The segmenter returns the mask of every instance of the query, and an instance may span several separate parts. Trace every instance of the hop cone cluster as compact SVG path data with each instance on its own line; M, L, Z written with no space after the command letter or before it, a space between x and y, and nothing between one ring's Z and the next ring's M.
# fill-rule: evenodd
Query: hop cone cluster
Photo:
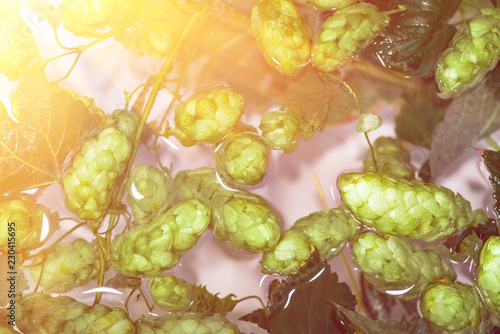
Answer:
M118 179L124 172L126 168L126 164L132 152L132 148L131 144L125 135L113 127L108 127L101 132L98 137L87 140L74 160L73 165L63 181L63 185L67 198L67 207L81 218L85 220L98 220L102 218L112 199L112 191Z
M244 112L244 100L243 95L230 88L216 88L206 93L202 93L193 97L186 102L179 105L175 111L175 129L170 131L184 146L192 146L198 143L205 143L214 144L218 142L236 126Z
M498 62L500 51L500 9L496 8L490 8L486 9L482 9L480 13L471 18L463 28L455 34L448 49L443 52L437 65L435 76L440 92L438 95L442 98L448 98L460 96L469 89L475 86L483 79L485 75L495 67Z
M94 244L80 238L68 243L63 243L59 244L52 249L48 253L40 252L33 257L32 262L34 266L30 266L30 275L35 282L39 282L41 288L48 293L64 293L74 288L85 285L92 280L97 278L100 266L100 260L99 253Z
M307 139L311 137L314 131L312 124L302 117L299 110L292 108L285 108L275 111L271 111L264 114L261 118L259 127L262 132L262 138L266 145L275 150L282 150L286 153L289 153L295 150L300 139Z
M256 0L252 8L251 21L252 32L268 64L272 66L282 73L288 75L294 75L300 72L310 60L310 51L311 30L301 19L299 13L291 0Z
M481 301L475 287L459 283L452 284L434 284L427 288L422 295L422 300L421 307L423 316L436 332L459 332L463 330L475 328L477 330L481 322Z
M57 214L50 213L48 209L41 205L36 203L32 199L22 196L12 200L0 201L0 251L7 254L8 248L9 232L14 232L15 232L15 246L16 252L29 252L43 245L44 241L58 228L57 218ZM47 220L49 224L49 234L45 239L41 240L44 220ZM9 222L12 229L9 231Z
M221 176L229 183L246 186L256 185L263 179L267 170L269 157L268 150L261 137L254 133L250 132L236 132L225 136L220 145L218 145L214 153L216 169Z
M347 173L340 176L337 184L343 200L359 221L369 227L373 227L381 232L401 236L405 236L426 241L434 241L445 237L468 226L474 226L488 219L485 213L480 209L473 211L469 202L459 194L455 194L449 189L438 185L425 183L417 180L409 180L371 172L363 173Z
M60 16L64 23L64 28L72 32L75 36L86 37L86 38L99 37L116 32L118 30L123 29L134 20L136 19L143 2L142 0L125 0L121 1L111 0L96 1L92 0L62 0L60 6Z
M162 272L173 267L184 253L196 244L200 236L208 227L210 220L210 208L198 200L193 199L183 201L158 216L148 224L138 226L133 229L118 236L112 241L112 259L114 268L119 272L127 276L140 277L157 276Z
M500 314L500 236L492 236L488 238L481 251L477 271L477 283L478 289L487 308L498 318Z
M415 169L412 164L409 152L403 146L401 141L395 138L387 137L378 137L372 145L374 151L375 159L376 159L378 172L384 174L389 174L395 177L413 179L415 174ZM375 171L375 165L371 151L372 150L367 150L363 163L363 171Z
M388 16L380 12L378 8L374 5L362 2L359 2L340 9L334 12L322 25L322 30L319 35L315 37L312 49L312 62L315 67L322 71L327 72L334 71L350 61L352 57L356 55L388 24L389 20Z
M309 3L314 6L315 9L319 11L333 10L337 10L346 7L359 1L360 0L300 0L296 2L305 3Z
M133 218L135 223L140 225L149 223L157 215L165 211L169 204L168 200L172 187L172 178L156 167L141 164L136 166L127 182L128 195L126 200L132 209Z
M205 316L217 314L224 316L235 307L237 301L233 299L231 295L221 298L209 292L205 286L198 286L175 276L161 276L150 279L149 284L149 289L152 298L155 304L162 309L171 312L190 312L199 313Z
M351 240L356 233L359 225L355 219L351 217L349 213L342 208L334 208L327 213L320 211L314 212L307 216L299 219L287 230L283 233L274 249L263 254L261 262L261 272L268 274L277 273L287 275L295 273L310 256L313 249L312 246L318 250L320 259L325 261L330 259L342 251L347 242Z
M237 326L221 316L204 316L198 313L184 313L180 314L174 313L169 313L159 317L149 317L140 319L136 322L137 334L193 334L239 334L240 332Z
M82 314L65 322L61 333L70 334L86 334L90 333L121 334L135 334L136 332L135 323L131 320L127 311L119 307L112 308L102 304L97 304Z
M384 292L391 290L409 290L401 297L407 299L416 298L430 283L441 281L446 281L453 282L456 278L456 274L450 265L442 260L439 256L429 251L423 250L417 245L404 238L389 235L383 236L371 232L367 232L362 234L353 241L352 247L353 259L365 275L365 277L376 289Z

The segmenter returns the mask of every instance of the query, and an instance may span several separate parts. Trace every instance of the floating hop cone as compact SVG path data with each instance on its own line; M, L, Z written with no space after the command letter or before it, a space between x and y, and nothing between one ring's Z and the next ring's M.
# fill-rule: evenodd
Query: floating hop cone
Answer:
M301 19L299 13L292 1L286 0L257 0L252 7L251 22L252 33L256 40L259 48L262 52L268 64L272 66L282 73L288 75L294 75L299 73L309 61L311 49L310 51L311 30Z
M214 144L218 142L227 134L233 130L243 114L244 110L244 99L242 95L230 88L217 88L207 93L199 94L193 97L188 101L179 105L175 111L175 129L171 133L185 146L192 146L198 143L205 143Z
M343 174L339 177L338 184L342 199L360 222L368 227L372 227L383 233L409 237L426 241L434 241L445 237L466 227L474 226L489 219L481 208L473 211L469 202L459 194L454 194L451 190L441 186L422 182L417 180L409 180L371 172L364 173L349 173Z
M428 287L423 293L421 307L423 316L426 320L436 332L456 333L466 329L470 332L479 333L479 329L482 317L481 313L482 309L481 305L481 301L477 292L473 286L457 283L451 284L434 284Z
M477 269L477 283L478 289L487 308L492 312L498 324L500 317L500 256L499 258L500 250L500 236L491 236L486 242L483 247L480 254L479 263Z
M312 62L315 67L324 72L330 72L335 70L346 64L364 48L389 22L388 16L380 11L375 5L359 2L335 11L322 25L322 30L314 40L312 50Z
M43 245L43 244L58 227L58 214L52 213L45 207L36 203L32 199L22 196L12 200L0 201L0 252L7 254L9 249L9 232L15 231L15 250L19 253L27 253ZM49 234L41 241L43 225L48 221ZM12 229L9 231L9 226Z
M125 171L127 161L130 157L132 152L132 146L124 134L112 126L103 130L98 137L89 140L85 142L82 148L73 161L73 165L63 181L63 186L67 197L66 200L68 208L77 214L80 218L91 221L101 219L111 203L113 190L119 178Z
M305 3L309 3L314 6L315 9L319 11L333 10L337 10L348 6L359 1L360 0L301 0L296 2Z
M150 317L142 318L136 321L137 334L162 334L166 333L173 334L183 334L187 333L192 334L202 334L206 333L215 334L239 334L240 332L237 326L221 316L204 316L198 313L185 313L179 314L173 313L169 313L159 317Z
M135 167L130 178L128 179L127 184L128 193L127 198L127 202L131 207L135 223L140 225L149 223L153 219L159 214L165 211L169 204L168 198L172 188L172 178L156 167L140 164Z
M274 150L282 150L286 153L292 153L296 148L300 139L307 139L311 137L314 130L313 125L301 116L300 110L293 108L285 108L275 111L271 111L264 114L261 118L259 127L262 132L262 138L266 145L267 145Z
M68 334L85 334L89 333L122 334L135 334L136 332L135 326L128 313L128 312L121 308L111 308L103 304L97 304L82 314L65 322L61 333Z
M279 218L264 199L257 195L244 191L231 192L223 191L220 193L215 193L211 202L214 211L213 215L215 219L214 233L217 238L222 241L227 241L236 248L242 250L253 253L259 253L271 250L275 247L280 236Z
M210 219L210 208L198 200L190 199L181 202L158 216L148 224L139 226L123 234L117 236L112 243L112 264L116 271L127 276L136 277L144 277L157 276L162 272L175 266L182 255L196 244L199 238L209 225Z
M224 137L220 145L218 145L214 152L216 169L223 178L229 183L242 186L248 186L255 185L262 181L267 170L269 159L268 149L261 138L256 133L248 132L235 132Z
M495 67L498 62L500 53L500 9L496 8L490 8L486 9L482 9L480 13L471 18L465 26L455 34L448 49L443 52L437 65L435 77L440 93L437 94L442 98L451 98L459 96L471 88L476 86L485 76L489 72Z
M100 264L100 260L99 253L94 244L79 238L70 243L63 243L59 244L48 253L42 252L35 255L32 260L32 266L29 267L31 277L35 282L39 282L40 286L45 292L52 293L64 293L74 288L85 285L98 276Z
M137 18L143 2L142 0L120 0L122 1L110 0L97 1L91 0L62 0L60 6L60 16L64 23L64 28L71 32L76 36L89 38L106 36L108 34L112 34L122 29L133 22Z
M218 294L214 295L209 292L205 286L198 286L175 276L160 276L150 279L149 284L149 290L155 304L162 309L171 312L190 312L199 313L205 316L217 314L224 316L229 312L233 310L237 303L231 294L223 298L219 298Z
M377 163L377 166L379 173L392 175L396 177L411 179L413 179L415 174L415 169L412 164L410 154L406 148L404 148L401 141L395 138L387 137L378 137L372 145ZM365 156L363 163L363 171L375 171L375 165L371 150L367 150Z
M188 169L180 171L175 175L172 186L175 191L172 191L168 201L171 203L176 203L179 201L189 199L197 199L203 202L209 202L215 193L220 193L226 190L220 183L217 178L217 174L214 168L206 167L202 167L190 170ZM231 191L227 190L226 193L232 193Z

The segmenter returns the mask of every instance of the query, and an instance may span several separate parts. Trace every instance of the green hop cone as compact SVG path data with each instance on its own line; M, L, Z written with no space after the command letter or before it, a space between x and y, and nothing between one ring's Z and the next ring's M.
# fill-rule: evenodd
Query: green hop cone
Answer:
M51 297L50 294L42 293L31 293L21 297L16 303L17 307L16 321L16 325L22 333L38 334L63 333L63 327L66 321L73 319L81 315L91 308L89 306L78 301L68 296Z
M136 113L123 109L115 109L111 115L107 115L111 126L112 126L125 135L131 142L134 141L139 123L139 117Z
M250 186L255 185L262 181L267 170L269 159L269 155L268 150L261 137L254 133L250 132L235 132L224 137L221 143L214 151L216 169L227 183L243 186Z
M182 255L196 244L199 237L209 225L210 219L210 208L196 199L189 199L181 202L158 216L148 224L137 226L133 229L115 237L112 243L112 264L116 271L127 276L136 277L146 277L157 276L162 272L175 266Z
M82 314L65 322L62 331L59 333L68 334L86 334L90 333L121 334L135 334L136 331L134 323L130 318L128 312L121 308L112 308L102 304L97 304Z
M127 182L127 191L128 189L127 201L132 209L133 218L135 223L140 225L148 223L157 215L165 211L170 203L168 200L171 190L173 181L172 178L156 167L141 164L136 166Z
M266 145L267 145L274 150L282 150L286 153L289 153L295 150L300 139L307 139L311 137L313 133L313 128L312 124L302 117L299 110L294 108L285 108L275 111L271 111L264 114L261 118L259 127L262 132L262 138Z
M180 141L183 146L192 146L198 143L205 143L214 144L218 142L227 134L233 130L243 114L244 110L244 100L243 95L230 88L216 88L206 93L202 93L193 97L186 102L179 105L175 111L175 129L168 130L166 134L172 134Z
M338 184L342 199L360 222L368 227L372 227L383 233L409 237L426 241L438 240L466 227L474 226L488 219L485 213L480 209L473 211L469 202L459 194L455 194L449 189L438 185L426 183L416 180L409 180L371 172L363 173L349 173L343 174L339 177Z
M41 288L48 293L64 293L74 288L86 285L92 280L97 278L100 266L100 258L99 253L95 245L83 239L79 238L69 243L61 243L57 245L47 253L43 252L37 253L32 259L32 264L29 268L30 274L32 278L35 282L39 282Z
M260 262L261 266L261 272L265 274L272 274L276 273L284 275L290 275L296 273L299 269L311 255L313 248L309 237L305 233L298 229L291 228L285 231L281 236L275 248L274 249L263 253L262 258Z
M64 178L63 185L66 196L67 207L81 218L85 220L96 221L102 218L105 212L111 203L113 190L120 176L125 172L127 160L130 158L132 151L132 146L125 135L113 127L108 127L101 132L97 138L93 138L85 142L80 152L76 155L71 168L68 173Z
M231 192L223 191L220 193L215 193L211 201L214 212L214 233L217 238L222 241L227 241L236 248L253 253L258 253L268 251L275 247L280 236L279 217L263 198L246 191L239 191Z
M310 58L310 48L311 30L301 19L298 11L292 1L288 0L256 0L252 7L251 22L251 27L253 35L268 64L284 74L289 75L295 75L305 68Z
M175 276L161 276L152 278L149 282L149 290L154 303L161 309L171 312L190 312L199 313L205 316L217 314L224 316L229 312L233 310L237 303L231 295L221 298L209 292L205 286L198 286Z
M369 3L359 2L340 9L336 11L323 23L321 32L314 39L312 50L312 64L320 70L326 72L334 71L349 62L355 56L389 23L389 19L387 15L379 11L378 7Z
M493 313L494 317L499 318L500 316L500 240L500 236L492 236L488 238L481 251L479 261L477 268L477 286L486 307Z
M500 51L500 9L496 8L490 8L483 10L471 18L463 28L456 33L451 42L449 47L443 52L437 65L435 77L440 93L437 94L442 98L450 98L459 96L471 88L476 86L485 76L489 72L495 67L498 62Z
M226 319L218 315L210 316L204 316L198 313L184 313L180 314L174 313L169 313L159 317L150 317L142 318L136 321L137 334L194 334L239 334L240 332L237 326Z
M379 173L392 175L396 177L412 179L415 174L415 169L412 164L410 154L403 146L401 141L395 138L387 137L378 137L372 145L374 152L375 158L377 162L377 168ZM375 171L375 166L371 150L367 150L363 163L363 171Z
M219 194L225 190L217 178L217 174L214 168L206 167L201 167L195 169L179 171L175 176L173 181L171 194L169 199L169 203L175 203L181 200L190 199L198 199L202 201L209 201L217 191ZM227 193L232 193L228 189Z
M481 322L481 301L477 292L473 286L457 283L451 284L434 284L429 286L423 293L421 307L423 316L436 332L456 333L466 329L470 330L475 327L478 334L478 328Z
M300 0L296 2L303 3L309 3L314 6L315 9L319 11L333 10L337 10L346 7L359 1L360 0Z

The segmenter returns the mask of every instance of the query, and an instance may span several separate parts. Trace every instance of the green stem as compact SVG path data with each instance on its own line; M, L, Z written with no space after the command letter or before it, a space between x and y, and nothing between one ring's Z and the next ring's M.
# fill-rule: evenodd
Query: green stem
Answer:
M266 306L260 297L255 295L251 295L253 296L249 296L236 300L236 303L239 303L245 300L252 299L257 299L260 303L261 304L263 309L267 308L266 307Z
M102 244L101 238L99 236L96 229L92 231L94 235L94 236L98 243L98 247L100 259L99 273L97 281L97 286L101 287L104 283L104 279L106 268L106 258L110 256L105 256L105 252L104 247ZM93 306L97 305L100 301L102 296L102 291L95 292L96 293L94 301Z
M406 5L398 5L398 8L393 10L382 12L387 15L391 15L396 13L400 13L406 11L407 9Z
M491 136L487 136L485 139L486 143L495 151L500 151L500 146Z

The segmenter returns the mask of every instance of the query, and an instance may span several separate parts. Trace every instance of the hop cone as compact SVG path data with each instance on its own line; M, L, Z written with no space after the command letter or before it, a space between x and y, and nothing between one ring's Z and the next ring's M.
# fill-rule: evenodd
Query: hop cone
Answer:
M282 73L288 75L294 75L300 72L310 60L310 48L311 30L301 19L299 13L292 1L286 0L257 0L252 7L251 22L252 32L257 42L259 48L262 52L268 64L272 66Z
M237 326L233 324L226 319L220 316L204 316L198 313L184 313L182 314L170 313L164 315L161 317L150 317L141 319L136 322L137 334L187 334L185 333L194 334L239 334L240 332Z
M110 127L103 130L98 137L86 141L81 150L75 158L72 167L63 180L63 185L67 198L67 205L70 210L74 212L81 218L85 220L100 220L111 203L113 189L118 179L124 172L126 168L126 163L131 154L132 148L130 143L125 135L113 127Z
M128 179L127 184L128 193L127 198L127 202L131 206L135 224L139 225L149 223L157 215L165 211L169 204L168 200L172 186L172 178L159 169L148 165L140 164L135 167L130 178Z
M212 202L215 218L214 234L220 241L227 241L236 248L249 252L256 253L268 251L275 247L280 236L279 218L263 198L248 192L242 191L238 191L227 194L227 190L213 196Z
M479 209L472 212L470 203L459 194L455 194L449 189L437 185L424 183L420 181L401 179L386 175L369 172L363 173L348 173L341 175L338 181L338 186L343 200L359 221L369 227L374 227L380 232L409 237L426 241L432 241L440 239L466 227L475 225L488 219L483 211Z
M265 113L261 118L259 127L262 132L262 139L272 150L282 150L286 153L289 153L295 150L300 139L307 139L311 137L313 133L313 128L312 124L302 117L297 109L289 109L287 108Z
M191 170L187 169L179 172L175 175L172 186L172 190L169 203L175 203L181 200L190 199L197 199L201 201L210 201L215 192L222 193L225 189L218 181L216 172L213 168L207 167L201 167ZM229 190L228 193L232 193Z
M436 332L458 332L466 329L477 328L481 321L481 301L474 287L459 283L451 284L435 284L426 289L423 294L421 307L423 316L431 325Z
M491 236L486 242L483 247L480 254L479 263L477 269L477 283L478 289L487 308L494 313L497 318L500 314L500 255L500 236Z
M21 297L17 304L17 311L19 312L16 316L16 324L19 330L23 333L37 334L62 333L64 323L68 320L73 319L81 315L91 308L87 305L79 302L68 296L64 296L52 297L48 294L42 293L31 293Z
M411 158L409 153L403 146L401 141L397 139L389 137L378 137L373 144L374 153L377 163L378 173L389 174L396 177L412 179L415 174L415 169L411 163ZM364 162L363 171L375 171L375 164L370 150L368 150L365 155Z
M121 308L111 308L103 304L97 304L82 314L65 322L62 331L59 333L68 334L86 334L90 333L121 334L135 334L136 332L135 326L133 322L130 318L128 312Z
M281 236L275 248L264 253L260 262L261 266L261 272L265 274L272 274L277 273L285 275L295 274L310 256L313 249L310 239L305 233L298 229L291 228L285 231Z
M114 268L119 272L127 276L138 277L156 276L175 265L184 252L195 245L199 236L208 226L210 219L210 209L201 202L193 199L184 201L179 203L164 213L158 216L148 224L139 226L115 238L112 243L112 259Z
M339 68L348 62L378 34L380 30L388 24L389 20L386 14L380 12L376 6L369 3L359 2L338 10L333 13L323 24L321 33L315 38L312 49L312 62L315 67L322 71L327 72L333 71Z
M0 201L0 250L7 254L8 249L9 232L15 231L15 246L16 252L29 252L43 245L44 241L58 228L57 218L57 214L50 213L48 209L41 205L36 203L30 198L22 196L16 199ZM49 222L49 234L45 239L41 240L44 219ZM8 230L11 226L11 231Z
M238 132L232 133L225 137L220 145L218 145L214 153L216 169L223 178L230 183L238 185L256 185L264 178L268 165L269 156L267 147L259 135L249 132Z
M316 10L320 11L333 10L337 10L348 6L359 1L360 0L301 0L296 2L307 3L309 3L313 5Z
M135 138L139 122L139 116L134 112L122 109L115 109L112 114L108 116L111 125L126 136L131 142L135 140Z
M174 276L160 276L150 279L149 284L149 289L153 300L156 305L162 309L171 312L190 312L199 313L205 316L217 314L224 316L235 307L237 301L233 300L231 295L221 298L208 292L206 287L196 285Z
M186 102L179 105L175 111L175 128L171 133L185 146L192 146L198 143L205 143L214 144L219 141L234 128L239 121L243 113L243 109L244 99L242 95L230 88L218 88L206 93L198 94Z
M498 62L500 51L500 9L496 8L482 9L481 12L470 19L463 29L457 32L453 38L449 47L443 52L437 65L435 76L440 92L438 95L442 98L449 98L459 96L469 89L475 86L483 79L485 75L495 67Z
M94 244L79 238L70 243L63 243L59 244L48 253L40 252L33 257L32 262L35 266L29 268L32 279L36 282L40 279L40 286L46 293L64 293L76 287L83 286L92 280L97 278L99 272L100 262L99 253Z
M100 37L115 32L120 29L123 29L136 18L141 8L143 0L121 0L123 1L109 0L98 1L90 0L62 0L60 6L60 15L64 23L64 27L75 35L88 38L95 37Z

